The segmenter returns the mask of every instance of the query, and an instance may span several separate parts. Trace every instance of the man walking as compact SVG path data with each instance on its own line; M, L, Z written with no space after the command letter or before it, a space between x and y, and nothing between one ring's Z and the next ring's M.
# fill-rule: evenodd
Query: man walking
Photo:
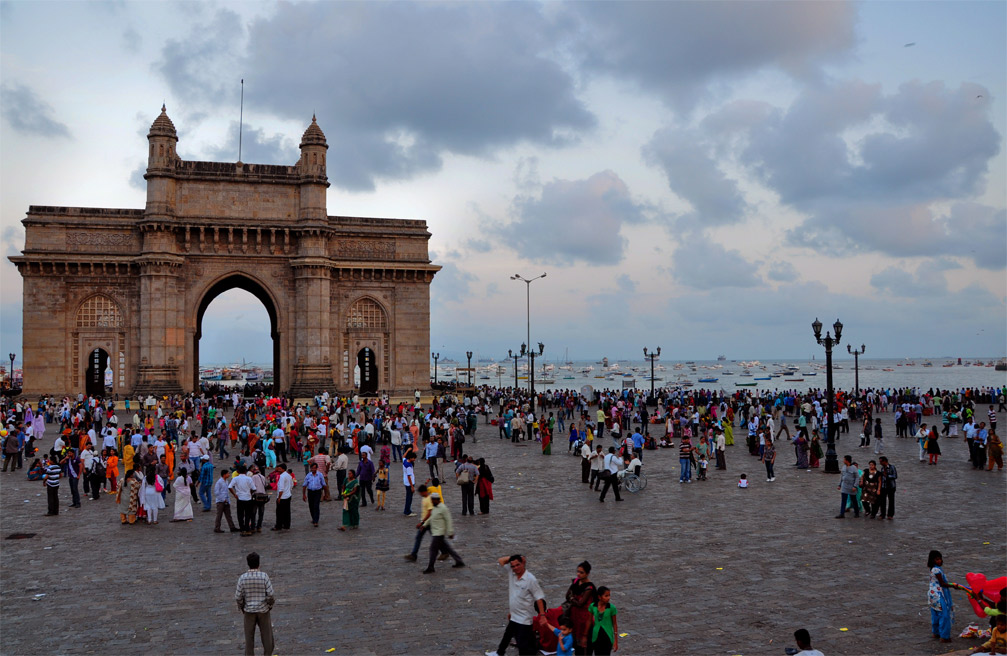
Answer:
M598 491L603 479L603 464L604 458L603 447L600 444L596 446L595 452L590 455L590 470L589 487L592 487L594 491Z
M586 484L590 484L591 463L591 450L589 445L585 442L582 442L580 449L582 483Z
M370 496L372 505L374 504L373 483L375 472L374 466L367 453L361 450L359 462L356 471L356 476L359 482L360 487L361 507L367 507L367 496Z
M256 552L247 554L246 561L249 569L238 578L235 593L235 600L244 617L245 655L254 656L255 627L258 626L264 654L268 656L273 655L274 647L270 614L275 601L274 591L269 577L266 573L259 570L260 558Z
M616 501L622 501L620 493L620 480L618 476L619 468L619 458L616 456L614 447L609 447L609 453L604 457L603 470L603 484L599 500L600 502L604 502L605 497L610 487L613 489Z
M497 562L500 566L509 568L509 619L503 636L496 651L485 651L486 656L504 656L512 638L516 640L519 654L523 656L531 656L537 653L536 640L532 626L532 621L536 615L545 613L545 605L544 594L535 576L526 570L526 559L521 555L499 557Z
M70 487L72 499L71 508L81 508L78 485L81 474L81 462L73 449L68 449L67 454L61 463L65 468L66 474Z
M429 518L421 526L429 528L432 537L429 549L429 557L428 566L422 573L427 574L435 573L434 564L439 554L443 553L451 556L454 560L453 568L460 568L465 566L461 558L446 539L454 539L452 518L447 506L441 502L440 494L434 493L429 496L433 505Z
M291 503L293 483L292 477L287 470L287 465L281 462L277 468L282 472L277 481L277 490L276 521L275 525L271 530L275 531L290 530L291 512Z
M48 464L44 471L42 479L45 485L47 494L48 510L45 516L54 516L59 514L59 497L60 475L61 471L56 456L51 454L48 459Z
M220 476L213 488L213 496L216 506L215 533L225 533L221 528L221 523L222 517L226 519L231 533L240 531L235 525L232 517L229 500L229 489L227 476L229 472L228 468L223 468L220 472Z

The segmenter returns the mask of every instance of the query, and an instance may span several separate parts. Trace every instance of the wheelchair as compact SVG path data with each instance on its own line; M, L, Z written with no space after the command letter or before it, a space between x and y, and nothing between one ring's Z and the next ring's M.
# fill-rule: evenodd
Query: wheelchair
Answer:
M642 471L638 474L634 473L626 473L622 478L622 485L625 490L634 494L643 490L647 484L647 479L644 473Z

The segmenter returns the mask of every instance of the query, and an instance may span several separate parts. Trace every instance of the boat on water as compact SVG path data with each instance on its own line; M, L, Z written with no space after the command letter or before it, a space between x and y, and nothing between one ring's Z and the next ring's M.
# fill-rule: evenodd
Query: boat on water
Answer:
M758 381L772 380L771 379L771 377L754 377L753 380Z
M883 368L882 371L888 372L892 372L895 370L892 368Z
M735 386L742 387L753 387L757 385L759 383L753 382L737 382L736 381Z
M996 371L1007 371L1007 359L1002 359L996 363L994 367Z
M806 376L816 376L817 374L817 372L804 372L803 375Z
M714 383L718 382L719 378L700 378L697 382L704 383Z
M725 370L721 372L721 375L726 376L736 375L734 373L734 372Z
M724 355L719 355L717 356L717 360L718 362L722 361L726 361L726 356Z
M786 383L787 382L802 382L805 380L802 378L792 378L790 379L784 379Z

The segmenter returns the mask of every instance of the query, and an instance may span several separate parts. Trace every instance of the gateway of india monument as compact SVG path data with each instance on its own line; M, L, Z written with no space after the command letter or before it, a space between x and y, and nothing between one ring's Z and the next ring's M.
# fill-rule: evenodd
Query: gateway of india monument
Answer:
M326 138L313 117L300 142L300 160L294 166L180 160L175 127L163 108L148 132L147 196L145 209L30 206L24 221L26 237L23 255L11 257L23 278L24 395L71 394L165 395L199 390L199 345L203 315L213 298L232 288L246 289L261 301L269 314L273 344L274 391L299 397L325 390L344 393L406 395L429 388L429 287L439 267L430 263L426 221L328 216L326 205Z

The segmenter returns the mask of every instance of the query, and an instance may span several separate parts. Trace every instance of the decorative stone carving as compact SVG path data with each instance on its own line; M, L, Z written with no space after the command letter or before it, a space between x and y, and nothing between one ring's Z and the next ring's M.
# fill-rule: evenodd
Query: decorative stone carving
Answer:
M391 241L363 240L339 240L336 246L336 256L349 259L394 259L395 253L395 244Z
M68 247L91 246L105 246L114 247L127 246L131 247L136 243L133 235L125 233L86 231L79 231L66 233L66 244Z

